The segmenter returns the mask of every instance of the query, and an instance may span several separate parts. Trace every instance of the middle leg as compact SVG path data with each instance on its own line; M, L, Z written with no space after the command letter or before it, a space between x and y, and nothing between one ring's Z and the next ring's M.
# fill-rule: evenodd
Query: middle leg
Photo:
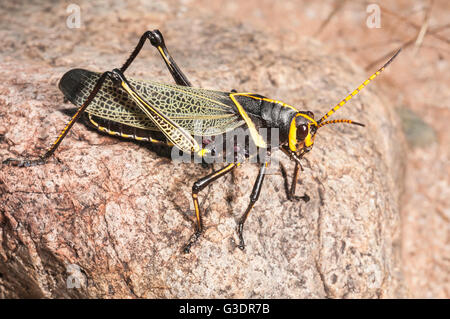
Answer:
M304 200L302 201L308 202L310 199L308 195L304 193L304 196L296 196L295 193L300 169L303 171L300 161L305 153L298 155L290 150L286 147L282 147L280 148L290 159L295 161L295 165L293 177L291 182L291 186L289 188L289 183L287 179L287 174L283 167L282 170L283 178L285 179L286 191L288 200L293 201Z
M259 197L264 179L266 170L269 162L265 162L261 164L260 169L252 190L250 197L250 201L245 212L240 219L238 226L239 245L237 246L243 251L245 247L243 236L243 230L244 224L251 210L257 201Z
M306 193L302 196L295 195L296 189L300 168L302 168L300 163L296 161L290 188L289 188L287 192L287 196L288 200L293 201L304 200L302 201L308 202L310 199L308 195Z
M77 111L63 129L59 135L53 143L47 150L43 155L36 159L19 159L9 158L3 161L2 164L14 166L25 167L45 164L46 162L54 153L73 125L87 108L97 95L97 94L101 89L106 78L111 76L111 72L104 72L97 81L92 91L89 95L84 103L79 107Z
M198 193L202 190L212 182L230 172L235 168L241 164L238 163L232 163L200 179L193 184L192 191L192 195L196 217L196 224L195 231L186 245L185 244L184 251L185 253L189 253L192 245L197 241L201 234L203 230L201 213L200 212L198 200Z

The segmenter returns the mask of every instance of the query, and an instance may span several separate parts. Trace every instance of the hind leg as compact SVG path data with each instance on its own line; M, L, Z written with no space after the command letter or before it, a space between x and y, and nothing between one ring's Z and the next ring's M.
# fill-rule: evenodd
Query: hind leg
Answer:
M21 167L26 167L40 165L45 164L48 158L53 155L53 154L67 134L74 124L96 96L100 90L106 78L106 77L110 76L110 72L106 72L101 75L94 88L86 100L83 104L72 117L56 139L45 153L45 154L36 159L19 159L9 158L3 161L2 164Z
M159 30L155 30L151 31L147 31L142 35L138 44L130 56L125 63L120 69L123 74L137 56L141 50L144 44L147 39L150 41L151 45L157 49L164 61L175 82L179 85L186 86L192 86L190 82L178 66L170 54L165 44L162 34Z

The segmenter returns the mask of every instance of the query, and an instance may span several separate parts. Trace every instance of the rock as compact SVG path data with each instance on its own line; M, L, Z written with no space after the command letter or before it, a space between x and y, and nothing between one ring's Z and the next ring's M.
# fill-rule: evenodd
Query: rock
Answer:
M366 128L334 125L320 130L313 151L307 156L296 194L307 193L311 199L308 203L287 201L278 165L272 165L271 174L266 177L261 196L245 225L246 251L237 248L236 223L246 207L257 172L255 164L246 164L200 193L200 204L203 209L205 232L190 254L182 254L182 247L194 230L190 192L192 183L211 171L196 164L178 164L158 155L144 143L135 143L102 135L77 123L47 165L27 168L0 166L0 298L222 298L376 298L403 297L407 295L401 272L399 198L403 186L401 153L404 144L396 115L390 102L380 99L380 85L372 84L333 118L349 118L366 124ZM366 79L368 74L339 54L328 52L325 46L309 38L282 49L277 38L269 40L264 32L224 21L202 20L159 23L154 19L152 28L158 26L165 35L167 46L194 86L224 90L253 91L315 113L319 117ZM108 70L121 65L147 26L133 27L127 34L89 32L102 26L87 24L82 33L64 31L50 40L43 40L43 53L34 43L30 49L31 57L23 52L0 63L3 77L0 87L1 159L27 154L40 155L62 128L68 117L62 110L73 107L64 103L56 84L66 70L77 66L99 71ZM130 71L133 77L170 81L162 61L148 44ZM294 165L282 154L275 154L291 174ZM61 17L50 10L49 24ZM22 38L28 39L31 31L26 29ZM382 75L374 82L382 82Z
M396 110L400 118L402 123L402 127L405 134L406 139L410 147L425 147L433 144L437 142L437 137L435 132L432 126L428 125L427 123L411 110L405 107L398 107Z

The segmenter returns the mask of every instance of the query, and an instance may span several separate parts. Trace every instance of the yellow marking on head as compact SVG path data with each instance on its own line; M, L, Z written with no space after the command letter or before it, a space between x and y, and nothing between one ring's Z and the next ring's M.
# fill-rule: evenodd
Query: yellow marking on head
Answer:
M310 147L314 143L314 139L311 135L311 133L308 133L308 134L305 139L304 142L306 147ZM309 129L309 123L308 125L308 131Z
M295 119L300 116L308 120L309 122L304 124L307 124L308 128L308 134L305 139L305 145L308 147L312 145L313 143L313 138L311 135L310 130L310 126L311 124L315 126L317 126L317 122L311 117L305 114L301 113L297 113L291 122L289 131L288 140L289 147L291 151L296 152L297 150L297 142L298 144L297 135L297 128Z
M291 123L289 131L288 141L290 150L294 152L297 150L296 143L297 145L297 136L296 138L297 133L297 129L296 125L295 118L291 121Z

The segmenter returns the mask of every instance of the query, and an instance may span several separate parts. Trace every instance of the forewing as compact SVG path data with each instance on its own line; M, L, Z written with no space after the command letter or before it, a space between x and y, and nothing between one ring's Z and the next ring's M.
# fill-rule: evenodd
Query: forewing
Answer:
M152 104L148 102L138 93L124 80L122 80L121 85L122 87L129 95L138 106L155 124L166 137L166 138L180 149L189 152L198 152L201 148L193 136L182 127L168 117Z
M137 81L129 80L131 86L147 101L151 101L152 105L193 135L206 136L218 135L224 133L244 124L240 117L236 114L233 102L229 99L229 93L203 89L145 81Z
M229 97L228 93L224 92L159 83L151 81L144 81L129 79L130 85L144 100L169 118L192 135L209 136L221 134L245 124L243 120L235 113L232 102ZM114 86L111 80L107 78L97 96L87 108L87 112L104 119L143 129L160 131L158 127L136 104L127 92ZM68 99L77 106L81 106L94 87L101 74L81 69L75 69L66 73L60 81L60 88Z

